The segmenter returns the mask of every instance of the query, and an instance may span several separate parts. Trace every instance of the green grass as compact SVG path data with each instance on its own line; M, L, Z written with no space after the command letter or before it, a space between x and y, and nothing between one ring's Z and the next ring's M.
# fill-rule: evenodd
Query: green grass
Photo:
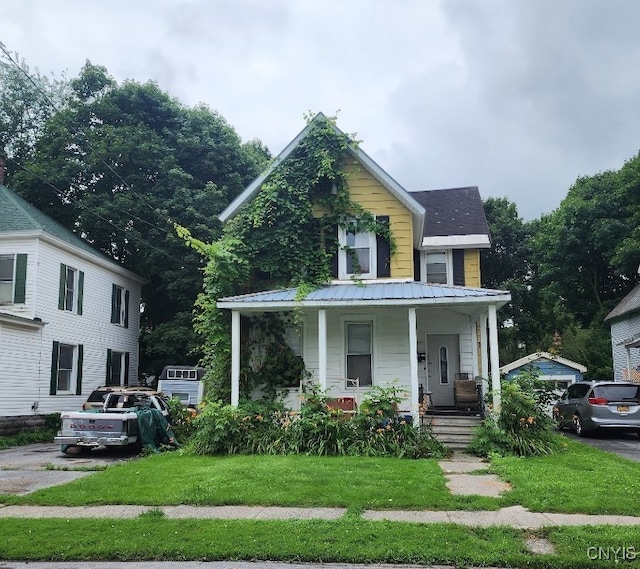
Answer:
M524 538L531 533L503 527L491 528L468 528L451 524L417 524L363 521L351 516L337 521L171 520L156 516L142 516L132 520L44 520L38 519L0 520L0 533L5 537L0 543L0 559L61 561L66 560L227 560L236 559L336 563L400 563L510 566L514 567L557 568L611 567L611 561L595 561L589 558L589 548L638 544L638 529L603 526L591 528L554 528L543 532L554 543L556 550L553 555L534 555L525 551ZM632 567L638 564L625 562L624 566Z
M500 499L472 496L450 496L440 468L436 460L409 460L384 458L284 456L235 456L215 457L183 456L178 453L164 453L113 466L103 471L67 484L39 490L23 497L1 497L5 503L21 503L74 506L110 504L161 505L245 505L313 507L345 507L353 511L365 509L460 509L471 510L500 508Z
M65 485L41 490L24 497L0 496L1 502L53 505L136 504L152 506L150 511L133 520L99 519L0 519L0 559L29 560L228 560L233 559L339 563L406 563L571 569L613 566L640 567L640 527L548 527L535 532L503 527L471 528L449 524L421 524L362 520L359 515L363 509L491 509L516 503L537 511L638 514L640 464L569 440L567 454L533 458L496 458L490 468L514 486L502 499L450 496L437 460L416 460L342 457L266 456L197 457L171 453L150 456L117 465ZM346 506L348 514L336 521L167 519L158 507L177 504L223 505ZM547 538L556 549L552 555L534 555L526 550L525 539L532 534Z
M544 457L528 458L497 458L492 461L492 469L502 479L511 483L513 488L503 499L505 505L519 504L533 511L575 513L640 515L640 463L632 461L575 441L567 440L568 451L562 454Z

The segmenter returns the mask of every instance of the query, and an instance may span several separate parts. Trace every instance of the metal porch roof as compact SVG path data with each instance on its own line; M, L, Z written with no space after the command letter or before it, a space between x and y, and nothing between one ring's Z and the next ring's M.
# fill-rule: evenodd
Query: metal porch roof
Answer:
M329 284L311 292L303 300L296 300L297 288L292 288L260 292L222 298L218 300L218 307L239 309L258 308L264 309L289 308L296 306L320 307L339 306L369 306L483 304L495 304L502 306L511 299L509 291L432 284L413 281L409 282L390 282Z

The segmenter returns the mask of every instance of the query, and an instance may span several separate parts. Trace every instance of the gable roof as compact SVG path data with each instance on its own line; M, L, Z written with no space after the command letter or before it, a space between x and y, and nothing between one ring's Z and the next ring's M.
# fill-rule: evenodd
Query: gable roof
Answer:
M83 239L12 191L4 185L0 185L0 237L10 235L42 237L48 237L58 244L78 250L103 265L107 265L113 270L120 272L141 283L146 282L140 276L126 269L107 255L96 249Z
M426 213L422 243L422 247L465 246L472 246L485 248L490 246L489 230L481 197L477 186L411 192L412 196L425 208Z
M556 362L571 368L575 369L581 373L586 373L587 369L586 367L580 364L562 357L545 352L537 352L500 367L500 373L506 374L513 370L543 359L545 359Z
M414 230L414 243L420 243L423 231L425 209L416 199L387 173L357 145L349 145L348 151L358 162L366 170L412 213ZM327 119L323 113L318 113L309 123L284 149L271 163L267 169L259 176L219 215L219 219L224 222L238 214L242 205L252 199L258 192L264 182L278 166L282 162L293 152L307 135L315 122ZM343 135L345 134L331 121L329 123L336 133Z
M634 312L640 311L640 283L632 289L630 293L626 295L610 313L605 317L605 321Z

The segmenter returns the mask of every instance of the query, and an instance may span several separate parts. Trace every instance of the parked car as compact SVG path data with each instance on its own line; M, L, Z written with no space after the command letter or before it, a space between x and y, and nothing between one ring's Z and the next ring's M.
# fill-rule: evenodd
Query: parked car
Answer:
M101 410L103 406L108 394L114 392L122 393L147 391L151 392L155 391L151 387L137 386L103 386L95 389L89 396L83 405L82 410Z
M640 435L640 384L631 382L578 382L570 385L553 407L553 416L556 420L559 428L572 427L578 436L583 436L587 433L603 428L612 428L634 430Z
M148 389L124 389L107 391L104 401L99 410L93 409L61 412L61 427L53 442L60 445L63 453L87 450L101 446L112 446L121 447L129 445L141 448L143 444L154 444L156 438L162 434L168 440L174 440L169 426L170 412L167 398L161 393Z

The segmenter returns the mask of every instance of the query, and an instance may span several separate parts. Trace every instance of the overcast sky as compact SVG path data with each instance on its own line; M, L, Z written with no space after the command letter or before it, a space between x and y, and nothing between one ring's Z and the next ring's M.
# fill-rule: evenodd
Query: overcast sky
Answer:
M362 148L408 191L477 185L483 197L506 197L517 204L520 215L527 221L556 209L577 177L617 168L640 151L640 0L63 0L0 0L0 42L45 74L76 76L86 59L103 66L118 80L156 81L163 90L190 106L202 101L221 114L245 141L258 137L276 155L305 125L303 115L308 111L338 114L338 127L362 139Z

